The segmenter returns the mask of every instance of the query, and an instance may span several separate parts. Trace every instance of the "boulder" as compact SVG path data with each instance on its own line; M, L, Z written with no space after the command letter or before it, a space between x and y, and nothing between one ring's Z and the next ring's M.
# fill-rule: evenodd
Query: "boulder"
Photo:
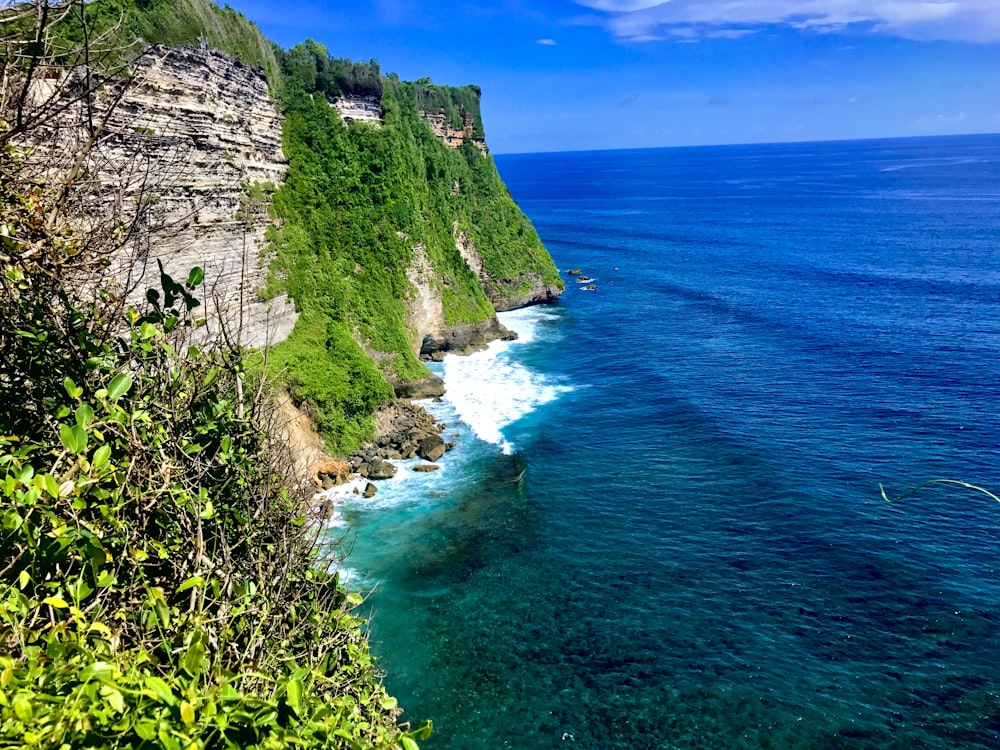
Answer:
M442 380L438 377L433 375L421 380L404 382L393 383L393 387L397 398L410 399L421 399L439 396L444 393L444 385Z
M421 464L413 467L413 471L418 472L422 472L427 473L437 471L441 468L439 465L433 464Z
M363 493L363 498L370 498L374 496L377 492L377 487L373 483L368 482Z
M394 465L384 460L376 458L369 466L368 478L373 479L388 479L395 475L397 470Z
M417 452L420 457L430 462L438 460L446 451L446 445L443 439L438 435L432 435L420 441Z

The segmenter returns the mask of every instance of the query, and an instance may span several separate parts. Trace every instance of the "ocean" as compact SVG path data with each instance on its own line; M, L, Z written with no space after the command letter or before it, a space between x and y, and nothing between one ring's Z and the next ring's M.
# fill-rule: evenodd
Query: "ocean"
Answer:
M955 485L934 484L896 502L885 500L931 479L948 478L1000 491L1000 136L965 137L498 156L499 171L564 273L567 289L559 303L500 315L521 339L436 365L449 391L443 402L429 405L458 444L433 475L402 471L369 501L347 496L332 532L350 553L342 565L345 577L366 593L373 647L409 722L435 721L427 748L993 748L1000 740L1000 502ZM565 273L578 267L589 283Z

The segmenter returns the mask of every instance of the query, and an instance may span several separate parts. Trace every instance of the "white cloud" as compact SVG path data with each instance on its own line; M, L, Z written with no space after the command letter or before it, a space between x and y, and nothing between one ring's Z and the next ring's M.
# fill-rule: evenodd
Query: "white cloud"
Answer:
M986 43L1000 41L1000 0L667 0L575 0L578 4L603 12L605 25L620 39L632 41L668 37L680 38L729 36L736 37L772 26L827 32L855 26L875 32L922 40L954 40Z
M556 46L557 42L555 40L548 38L544 38L536 40L536 44L544 46Z
M959 127L967 118L966 113L960 112L952 115L939 114L929 117L921 118L911 123L915 129L931 132L942 132Z

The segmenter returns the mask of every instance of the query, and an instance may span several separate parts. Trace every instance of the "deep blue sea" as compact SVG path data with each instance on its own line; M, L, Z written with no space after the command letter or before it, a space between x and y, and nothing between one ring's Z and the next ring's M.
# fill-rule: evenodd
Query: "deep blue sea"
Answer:
M882 499L934 478L949 478L1000 489L1000 136L497 156L498 169L563 271L578 267L599 289L585 292L571 275L560 303L502 315L522 339L440 365L450 395L432 408L459 443L436 475L403 471L370 501L348 498L340 516L353 550L343 566L355 585L370 591L372 643L408 720L436 723L428 748L991 748L1000 745L1000 504L979 493L937 484L893 504Z

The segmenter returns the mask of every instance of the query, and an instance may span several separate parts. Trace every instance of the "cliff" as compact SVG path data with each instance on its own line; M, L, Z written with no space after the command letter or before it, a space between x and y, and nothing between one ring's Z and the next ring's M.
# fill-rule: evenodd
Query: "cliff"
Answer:
M77 215L114 214L129 233L110 263L128 298L138 302L159 283L159 267L181 280L193 266L203 267L208 287L199 310L207 322L202 335L210 340L228 336L251 348L273 344L268 365L294 401L316 422L332 453L348 453L372 435L374 408L397 396L440 394L442 387L421 362L448 352L469 352L510 334L496 320L495 311L556 299L563 283L535 231L502 184L486 145L478 86L447 87L383 77L377 63L332 58L323 46L311 40L269 59L262 56L268 46L243 26L224 34L232 14L199 0L183 0L181 11L193 23L215 23L217 43L248 51L273 70L271 80L237 56L208 47L149 47L131 63L128 76L107 77L105 86L66 110L56 128L42 134L39 146L67 154L88 140L96 112L100 144L89 153L85 173L97 186L90 204L77 206ZM162 28L169 39L193 32L170 26L169 2L130 6L126 24L153 36ZM101 13L108 0L93 5Z
M242 324L241 342L252 348L286 339L298 317L287 295L278 295L265 302L256 293L265 285L268 265L266 231L271 222L266 205L269 193L283 181L287 164L281 149L282 120L261 70L246 66L237 58L210 48L155 48L140 58L133 71L134 82L107 125L123 153L108 160L109 167L125 163L136 150L155 153L149 168L153 185L145 191L157 195L148 215L152 239L148 247L131 247L132 255L121 262L146 271L137 281L140 293L154 284L152 259L159 259L175 278L185 278L190 268L201 265L210 284L209 332L215 335L221 318L235 328Z
M288 51L283 61L284 148L290 162L285 182L276 193L271 211L283 222L269 233L275 253L266 294L288 293L302 314L289 339L272 350L271 362L295 400L308 405L332 452L347 453L371 435L370 412L381 402L396 395L413 396L441 393L441 386L420 361L447 352L468 352L509 334L497 321L495 311L555 298L563 289L557 271L532 226L508 194L486 149L477 87L450 88L380 76L375 63L356 63L330 58L322 46L310 41Z
M170 275L182 280L194 266L202 267L210 284L204 295L207 338L221 336L223 324L232 335L241 327L241 343L254 347L286 339L297 318L287 294L263 302L255 292L265 285L268 265L266 231L271 222L266 205L270 193L284 180L287 163L281 149L282 120L261 69L250 68L232 55L213 49L151 47L130 64L128 76L109 79L103 87L65 107L60 114L31 133L23 142L43 155L48 179L66 179L79 153L87 154L81 170L88 187L75 191L79 201L69 207L79 223L116 222L129 230L113 255L108 275L133 303L145 299L147 288L159 288L159 261ZM38 101L73 92L64 72L54 70L34 85L32 96Z

